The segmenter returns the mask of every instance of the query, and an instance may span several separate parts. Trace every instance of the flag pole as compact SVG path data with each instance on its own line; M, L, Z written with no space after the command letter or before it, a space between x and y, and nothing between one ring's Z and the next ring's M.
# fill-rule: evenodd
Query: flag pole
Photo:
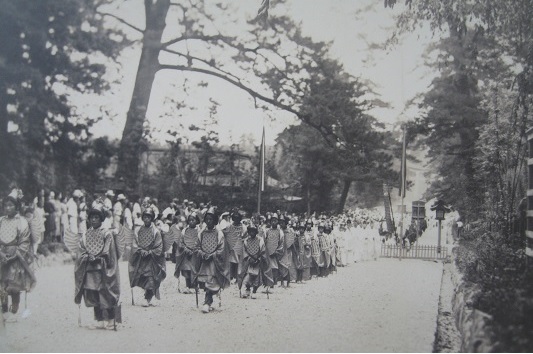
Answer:
M260 145L259 178L258 188L257 205L257 213L260 214L261 210L261 195L264 190L265 186L265 129L263 124L261 147Z
M400 240L403 240L404 216L404 200L406 192L406 137L405 124L402 128L403 132L402 156L401 167L401 183L400 187L401 205L401 214L400 235ZM403 241L402 244L403 247Z

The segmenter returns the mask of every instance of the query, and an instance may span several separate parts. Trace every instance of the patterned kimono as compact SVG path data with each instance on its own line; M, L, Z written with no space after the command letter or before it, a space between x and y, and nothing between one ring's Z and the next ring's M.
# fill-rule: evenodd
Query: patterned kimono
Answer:
M272 270L274 281L275 284L279 279L280 267L282 272L288 271L284 266L279 264L279 260L283 256L284 252L284 237L283 232L279 229L267 229L265 233L265 242L267 257L268 255L269 266Z
M240 268L243 256L243 243L244 227L241 225L234 225L232 224L223 229L224 236L226 243L228 257L229 267L229 271L230 279L237 278L240 272Z
M330 253L331 251L331 247L329 243L328 235L324 233L317 233L317 237L320 249L319 259L318 264L320 268L321 274L322 276L328 275L328 273L331 261L331 257Z
M298 281L309 280L310 278L310 268L312 259L311 248L311 238L309 233L306 232L302 235L298 235L298 259L299 259L297 268L299 276L297 277Z
M310 272L311 276L314 275L319 275L319 268L323 267L323 263L321 263L321 251L318 236L314 235L311 235L311 257L312 255L311 261Z
M255 292L259 286L263 285L266 286L270 286L274 284L274 282L271 269L269 268L269 264L266 253L266 249L264 240L261 237L257 236L253 238L247 237L243 243L243 259L238 285L240 290L243 284L248 289L253 286Z
M179 279L181 273L186 280L186 286L189 288L195 288L196 284L194 280L197 276L200 263L197 253L198 247L199 231L198 227L192 228L188 226L178 235L175 257L176 257L176 266L174 276Z
M55 241L56 229L56 214L55 203L51 200L47 200L44 204L44 210L47 215L44 217L46 218L45 223L45 229L44 240L50 242Z
M163 251L163 245L161 233L153 223L149 227L141 226L137 232L133 241L132 254L130 258L128 267L129 271L130 285L132 287L139 286L145 290L145 298L149 301L154 294L157 299L160 299L159 289L160 283L166 278L166 262ZM141 255L143 250L149 253L145 256Z
M326 234L326 237L330 248L329 251L330 262L329 263L329 270L330 272L338 270L337 269L337 245L335 241L336 237L335 231Z
M30 247L31 241L30 229L26 219L18 214L11 218L7 216L0 217L0 289L4 292L17 296L22 291L29 291L33 289L36 283L35 275L30 266L32 259L32 251Z
M296 281L296 266L298 262L296 243L297 236L295 232L292 228L287 228L283 230L284 236L284 252L279 262L280 266L280 275L281 279L289 281Z
M225 251L225 242L223 232L215 228L213 229L204 228L200 233L197 242L197 252L200 256L201 253L212 256L208 259L200 258L200 263L198 273L196 278L199 283L201 288L205 288L208 291L215 293L228 286L230 281L227 262L228 258Z
M90 227L80 241L80 255L75 264L75 303L80 305L82 296L87 307L94 307L94 313L96 321L110 320L115 318L114 308L118 303L120 292L119 266L118 262L119 256L113 235L108 229L102 227L95 229Z

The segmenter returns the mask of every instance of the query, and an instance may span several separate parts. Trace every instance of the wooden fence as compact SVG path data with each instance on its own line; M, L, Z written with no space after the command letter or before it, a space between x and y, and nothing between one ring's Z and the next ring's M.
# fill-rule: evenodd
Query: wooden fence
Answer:
M435 246L417 245L408 247L404 247L396 245L382 245L380 257L385 258L400 258L423 259L436 259L434 260L446 259L448 256L448 251L446 247L441 247L440 253L437 253L439 247Z

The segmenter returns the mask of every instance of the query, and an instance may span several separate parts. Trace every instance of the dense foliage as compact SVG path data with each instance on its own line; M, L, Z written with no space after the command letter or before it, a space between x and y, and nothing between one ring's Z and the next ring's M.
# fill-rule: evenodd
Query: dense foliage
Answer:
M106 58L112 58L119 52L125 42L118 31L113 33L104 28L104 18L95 16L95 2L80 0L17 1L1 0L0 5L0 45L2 49L0 57L0 163L2 167L0 175L0 189L5 191L14 180L29 193L34 194L44 186L65 191L95 178L97 170L86 168L95 162L86 161L85 156L100 154L90 146L100 142L90 142L89 128L99 117L90 116L79 107L73 107L70 97L78 95L100 94L109 87L104 77L110 63L106 63ZM88 180L84 173L92 173Z
M469 230L461 238L457 261L467 280L477 284L481 290L473 306L492 315L491 335L496 351L520 352L533 350L531 335L533 304L533 291L530 270L526 270L524 221L527 171L526 129L533 126L531 111L533 100L533 2L529 0L507 0L501 1L479 0L430 2L419 0L407 0L405 9L398 21L398 34L408 32L422 23L429 23L434 32L444 37L436 47L440 54L434 64L440 71L440 75L423 98L424 113L412 129L426 137L423 141L429 148L432 171L441 177L431 187L428 195L436 195L455 206ZM396 0L387 0L385 6L395 6Z

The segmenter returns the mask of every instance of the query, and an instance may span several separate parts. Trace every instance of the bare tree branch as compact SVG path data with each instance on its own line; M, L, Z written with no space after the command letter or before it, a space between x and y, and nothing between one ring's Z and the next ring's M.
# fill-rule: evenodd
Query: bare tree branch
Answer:
M178 37L161 44L161 48L166 48L171 45L179 42L185 40L200 40L208 42L213 41L222 40L224 37L221 35L210 36L204 35L187 35L179 37Z
M203 63L216 70L228 76L233 78L238 81L238 77L231 73L221 69L213 64L213 63L207 60L196 57L189 54L180 53L180 52L169 49L162 49L163 51L180 56L184 57L189 61L187 62L191 62L194 60Z
M313 122L308 115L305 115L291 107L259 93L245 85L239 81L220 73L211 70L180 65L174 65L163 64L159 65L159 70L174 70L194 72L201 73L217 77L230 83L246 92L255 99L259 99L276 107L296 115L301 120L318 131L325 139L328 145L333 146L336 141L337 142L341 139L333 132L331 128L320 123ZM335 142L331 141L332 136L334 138Z
M141 29L129 23L123 19L113 14L104 12L97 12L100 14L104 16L108 16L113 18L120 22L120 23L124 24L129 27L137 31L142 34L144 34L144 30Z

